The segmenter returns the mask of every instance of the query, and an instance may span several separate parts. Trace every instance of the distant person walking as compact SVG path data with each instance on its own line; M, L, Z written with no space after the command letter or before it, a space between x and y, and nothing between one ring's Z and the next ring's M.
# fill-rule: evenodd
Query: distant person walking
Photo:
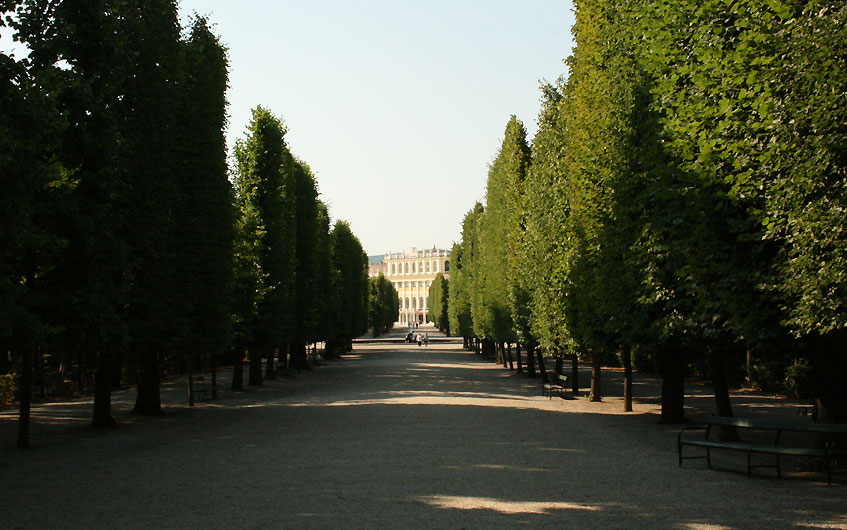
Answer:
M424 346L428 346L428 333L425 333L423 338L423 342Z
M420 347L422 342L422 338L420 334L417 334L416 337L416 341L418 346Z

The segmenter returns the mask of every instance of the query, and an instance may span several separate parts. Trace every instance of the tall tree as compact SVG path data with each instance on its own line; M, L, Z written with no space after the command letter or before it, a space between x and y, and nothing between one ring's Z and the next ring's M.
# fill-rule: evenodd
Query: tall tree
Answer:
M52 65L42 65L34 60L17 61L6 54L0 54L0 112L4 117L0 126L0 182L4 191L0 200L0 330L0 343L20 361L18 382L20 411L17 446L26 449L30 442L30 412L33 360L46 345L49 335L53 333L46 311L52 305L50 293L44 289L44 277L51 272L57 251L65 243L51 227L51 206L55 204L57 194L64 195L69 184L67 175L58 160L62 132L66 124L51 93L40 84L61 73L52 71Z
M132 75L126 80L118 105L119 134L122 144L117 156L121 182L128 188L123 201L125 236L130 248L127 319L130 326L131 346L137 368L137 395L133 413L156 414L161 413L160 384L161 363L173 355L182 330L179 326L176 275L174 211L179 183L179 162L176 153L176 118L173 109L178 100L180 45L180 28L175 0L155 0L139 4L127 2L118 4L116 13L120 31L126 32L126 46L134 52L130 55Z
M248 137L236 143L235 154L237 169L235 184L240 210L239 231L236 258L237 264L237 289L242 290L238 304L239 347L250 356L249 385L262 384L262 359L273 355L275 350L285 346L292 335L294 305L291 295L294 278L294 198L291 182L292 162L284 141L285 127L271 112L258 106L248 127Z
M339 220L335 224L331 233L332 265L331 297L337 299L337 304L333 304L326 350L328 355L335 356L342 354L351 348L353 338L367 330L367 258L359 241L353 233L347 221Z
M206 19L198 17L193 21L191 32L183 50L182 95L179 124L182 141L178 144L179 158L183 165L176 206L174 210L179 304L181 311L178 317L183 328L179 336L183 339L177 346L178 351L186 357L190 376L194 368L219 362L229 345L230 309L233 264L232 260L235 216L232 189L228 176L224 133L226 122L227 55L218 38L210 30Z
M450 332L449 317L449 282L442 272L438 272L429 290L429 319L436 325L440 331L444 332L449 336Z
M567 217L570 211L569 196L562 190L563 180L560 176L560 158L563 152L562 113L561 102L564 96L563 80L557 84L542 84L542 105L539 117L539 129L533 141L532 162L527 177L524 196L526 230L523 236L524 277L531 295L530 331L545 351L559 357L573 352L572 343L565 317L566 298L564 294L565 281L567 269L560 259L567 241L559 232L567 225ZM574 385L579 381L573 377Z
M295 160L292 172L295 201L295 235L294 239L295 269L295 281L293 285L294 303L296 307L291 346L291 366L297 370L308 368L306 349L306 343L315 336L319 318L319 306L314 302L319 293L318 264L316 260L318 256L318 232L321 228L319 214L318 193L314 176L306 164Z
M764 174L753 181L766 189L766 216L762 221L768 238L781 243L782 253L774 286L784 297L785 319L788 329L802 340L806 350L820 415L835 421L847 421L847 401L839 375L847 371L847 356L843 351L847 331L847 236L844 229L844 212L847 205L847 155L844 148L847 135L847 111L842 99L847 86L847 7L838 1L811 1L798 3L769 2L773 15L764 18L753 12L759 26L768 29L767 21L779 19L778 32L774 35L775 51L768 57L770 68L761 67L755 85L759 90L748 95L764 107L768 89L775 92L772 106L764 108L759 146L764 147L757 160Z
M448 313L450 327L453 332L462 336L466 347L470 347L475 335L474 330L472 306L472 295L474 287L474 264L477 246L478 220L485 210L481 203L476 203L473 208L465 215L462 225L462 240L460 244L455 245L451 253L452 259L451 275L453 286L449 292Z
M369 278L369 297L368 304L369 324L373 331L374 337L377 337L392 327L399 317L399 303L398 294L392 283L388 281L381 272L376 278Z
M128 33L121 29L125 23L119 2L54 2L45 8L34 1L20 5L15 24L17 36L31 49L30 61L50 67L61 60L71 67L59 77L51 75L41 81L42 89L54 94L69 125L62 139L59 157L76 184L61 206L53 210L56 222L68 243L57 260L56 269L50 278L52 290L62 296L63 302L55 304L56 317L63 325L60 348L77 355L77 386L81 387L83 366L93 357L96 366L93 423L100 426L116 425L111 413L111 391L115 373L120 373L119 354L127 349L128 329L124 312L129 250L124 234L127 187L124 182L118 156L122 148L120 125L123 99L135 66L129 55L131 47L125 44Z
M496 157L489 168L486 196L485 214L481 218L479 229L479 242L475 282L475 295L479 300L474 306L474 328L477 335L498 343L502 349L502 343L515 341L515 334L509 300L509 279L508 275L510 247L514 240L515 231L512 225L514 216L512 196L525 177L530 158L530 150L526 141L526 132L522 123L512 115L505 129L503 142Z

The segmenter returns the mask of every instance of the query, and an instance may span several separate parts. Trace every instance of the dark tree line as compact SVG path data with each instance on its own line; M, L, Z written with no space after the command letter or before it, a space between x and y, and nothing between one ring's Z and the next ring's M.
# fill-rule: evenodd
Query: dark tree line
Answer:
M4 21L30 52L23 60L0 54L0 183L4 187L0 207L0 375L14 374L20 405L19 447L29 444L29 410L32 393L63 389L94 392L93 424L112 426L111 389L128 384L137 385L135 414L161 413L160 382L163 373L192 373L226 364L233 364L233 388L240 388L243 357L250 359L250 384L261 384L263 377L274 376L276 360L295 370L309 367L308 345L326 341L328 356L341 354L367 326L366 263L360 243L342 220L333 229L310 168L291 154L284 140L285 126L268 111L257 107L245 138L237 143L233 172L228 167L225 141L228 53L203 17L195 17L184 33L178 21L176 0L108 0L46 2L34 0L0 3Z
M439 330L450 336L450 330L448 310L449 288L449 281L440 271L436 276L431 285L429 291L429 318Z
M815 398L819 415L846 420L847 407L838 374L845 373L845 218L847 170L847 109L842 102L847 89L847 7L836 1L723 2L719 0L667 2L579 0L574 33L577 45L567 62L567 76L543 86L538 133L530 144L514 116L508 123L501 148L490 167L485 205L479 204L464 218L462 240L454 249L448 312L451 330L504 361L502 343L517 342L530 352L537 346L562 359L593 361L592 398L601 399L600 363L617 363L625 367L626 407L631 408L631 365L662 375L662 419L671 423L683 419L683 378L695 372L713 380L718 414L733 415L727 388L738 382Z
M388 281L381 272L376 278L369 278L368 290L369 326L371 327L374 337L378 337L393 327L395 322L399 321L399 300L398 293L392 282Z

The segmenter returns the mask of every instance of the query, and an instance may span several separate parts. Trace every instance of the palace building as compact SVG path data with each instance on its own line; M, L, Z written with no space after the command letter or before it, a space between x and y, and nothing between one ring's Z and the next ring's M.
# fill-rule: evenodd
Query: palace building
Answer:
M429 289L436 275L440 272L449 279L450 261L451 250L433 248L420 250L413 246L408 252L389 253L384 255L382 263L370 270L375 276L382 272L386 278L393 284L398 293L400 304L400 311L399 324L423 323L428 322Z

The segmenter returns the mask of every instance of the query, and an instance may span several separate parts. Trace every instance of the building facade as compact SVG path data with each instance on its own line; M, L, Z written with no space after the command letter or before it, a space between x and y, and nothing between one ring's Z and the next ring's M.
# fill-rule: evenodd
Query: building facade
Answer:
M429 289L436 275L440 272L449 279L450 261L451 250L433 248L422 250L413 247L407 252L388 253L384 257L384 275L394 286L398 293L400 301L400 315L398 323L402 325L428 322L429 310Z
M386 276L386 269L384 260L385 256L383 255L377 255L375 256L368 256L368 276L373 278L378 277L380 273Z

